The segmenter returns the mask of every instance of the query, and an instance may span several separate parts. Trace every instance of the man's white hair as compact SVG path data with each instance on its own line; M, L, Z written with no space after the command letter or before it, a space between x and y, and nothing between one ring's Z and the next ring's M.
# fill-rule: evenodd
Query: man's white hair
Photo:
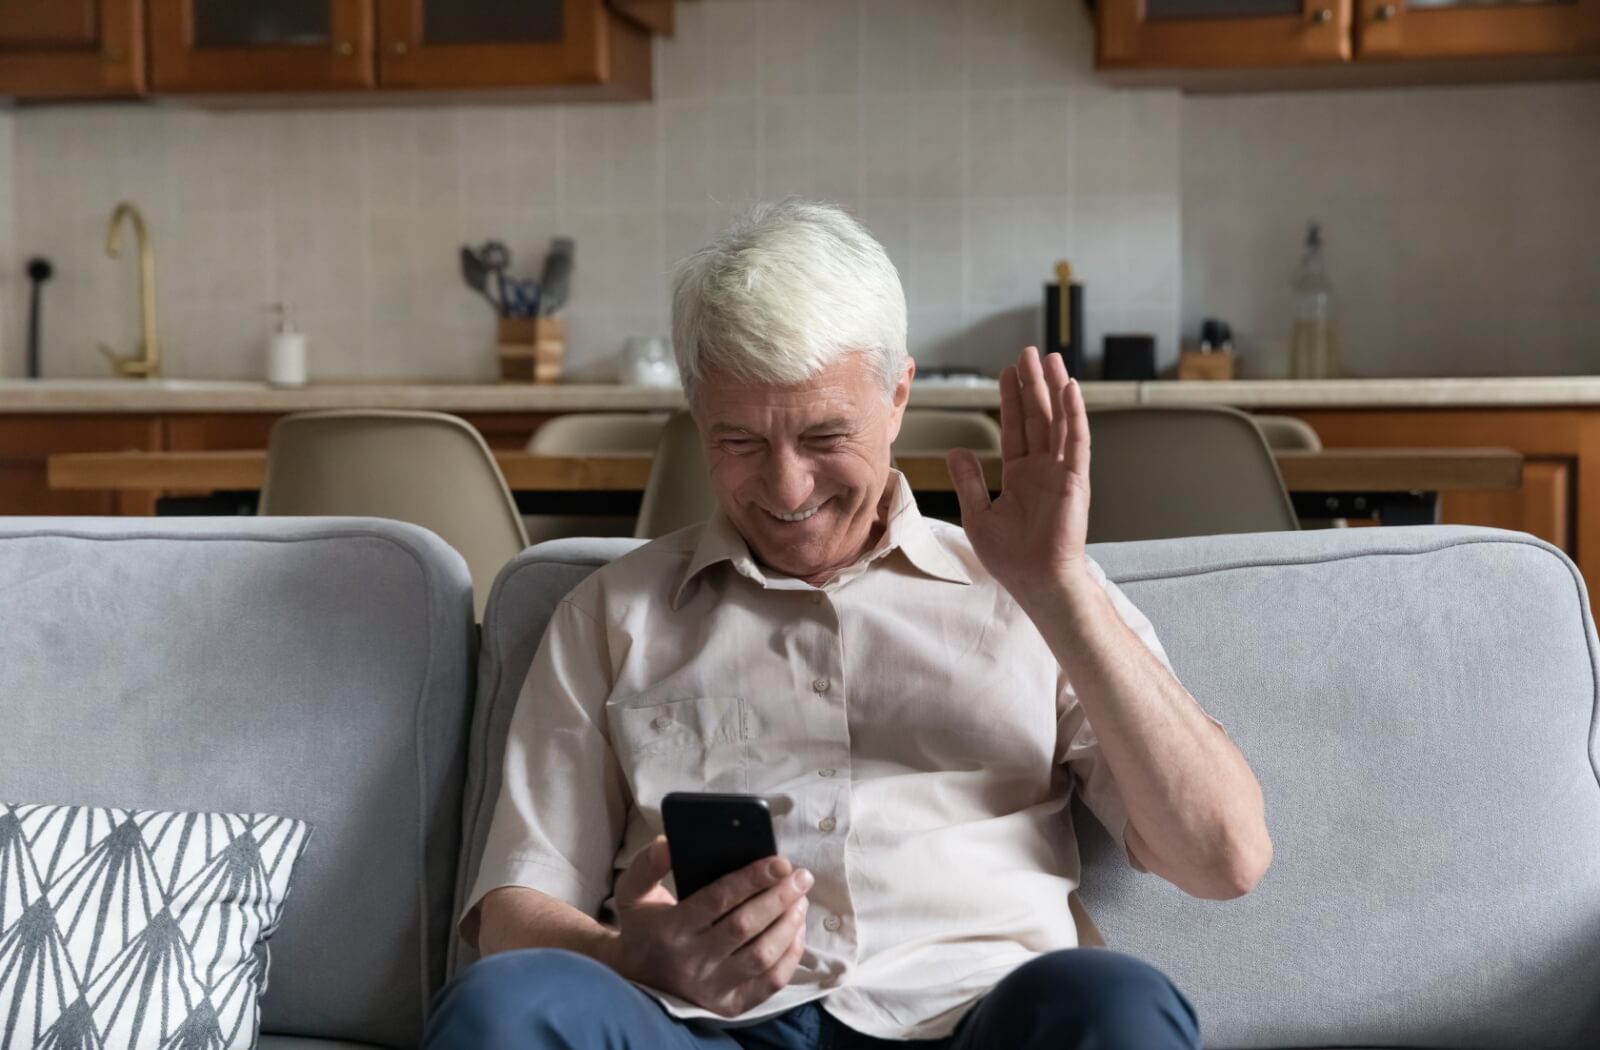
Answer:
M870 355L889 396L903 372L906 358L907 310L899 275L883 248L860 222L835 205L791 199L755 206L713 242L680 262L673 281L673 338L678 367L691 407L699 381L710 368L762 383L788 385L806 381L850 352Z

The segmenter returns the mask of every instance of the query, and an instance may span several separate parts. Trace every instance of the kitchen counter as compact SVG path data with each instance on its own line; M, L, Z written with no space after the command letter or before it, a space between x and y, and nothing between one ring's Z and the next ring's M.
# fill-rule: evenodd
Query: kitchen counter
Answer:
M1156 405L1223 404L1244 408L1265 407L1288 408L1355 408L1402 407L1479 408L1555 406L1600 406L1600 376L1557 376L1545 377L1345 379L1341 380L1244 380L1209 382L1158 381L1139 384L1139 403Z
M609 384L536 386L481 384L372 383L322 383L296 389L276 389L259 382L184 380L102 380L0 380L0 414L143 413L277 413L329 408L406 408L468 413L543 413L669 410L683 407L681 395L676 390ZM1219 382L1084 383L1088 406L1222 404L1245 408L1482 407L1573 406L1600 405L1600 376L1562 377L1371 379L1314 381L1246 380ZM1000 406L997 385L973 387L940 384L916 385L912 394L912 407L994 410Z
M427 409L463 413L542 413L669 410L685 407L681 393L673 389L613 384L561 385L384 383L314 383L302 388L278 389L259 382L179 380L104 380L0 380L0 413L276 413L335 408ZM998 409L998 383L976 386L936 383L913 385L912 405L926 408ZM1087 403L1097 406L1137 404L1139 383L1087 383Z

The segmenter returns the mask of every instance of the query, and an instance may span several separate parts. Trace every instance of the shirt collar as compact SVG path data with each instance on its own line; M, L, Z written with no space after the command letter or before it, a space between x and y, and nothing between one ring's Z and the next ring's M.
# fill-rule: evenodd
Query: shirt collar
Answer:
M837 574L832 582L842 582L862 573L874 561L898 549L916 569L929 576L957 584L971 584L971 579L959 559L940 542L918 510L908 482L899 470L890 470L891 502L885 532L879 543L856 563ZM697 546L673 592L672 605L678 606L687 587L700 573L714 565L727 561L739 573L765 587L783 585L772 579L754 559L743 537L719 508L703 527Z

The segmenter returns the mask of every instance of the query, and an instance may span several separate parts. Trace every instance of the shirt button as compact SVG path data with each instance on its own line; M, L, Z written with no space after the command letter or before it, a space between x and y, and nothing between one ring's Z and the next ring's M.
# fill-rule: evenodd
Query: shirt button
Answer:
M840 930L842 926L842 921L837 915L830 915L823 920L823 928L830 932L836 932Z
M819 822L819 828L822 832L827 833L834 831L837 825L834 817L826 817Z
M826 768L818 771L818 775L825 778L830 778L836 776L836 770L832 768Z
M813 690L820 694L828 692L830 684L828 679L819 677L813 681L812 686Z
M810 597L811 604L816 605L822 604L823 596L821 593L813 593Z
M672 724L672 719L668 716L663 715L655 718L650 723L653 728L657 730L664 730Z

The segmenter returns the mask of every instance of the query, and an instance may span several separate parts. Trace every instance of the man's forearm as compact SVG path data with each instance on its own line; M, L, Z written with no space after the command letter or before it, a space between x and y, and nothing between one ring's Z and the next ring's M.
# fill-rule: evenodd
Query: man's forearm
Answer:
M621 961L617 954L618 933L561 900L526 887L503 887L487 894L479 907L478 950L482 956L525 948L560 948L586 955L617 970Z
M1069 678L1129 813L1129 845L1148 868L1195 896L1225 898L1248 892L1263 874L1271 856L1260 786L1240 752L1118 615L1105 589L1085 572L1024 605Z

